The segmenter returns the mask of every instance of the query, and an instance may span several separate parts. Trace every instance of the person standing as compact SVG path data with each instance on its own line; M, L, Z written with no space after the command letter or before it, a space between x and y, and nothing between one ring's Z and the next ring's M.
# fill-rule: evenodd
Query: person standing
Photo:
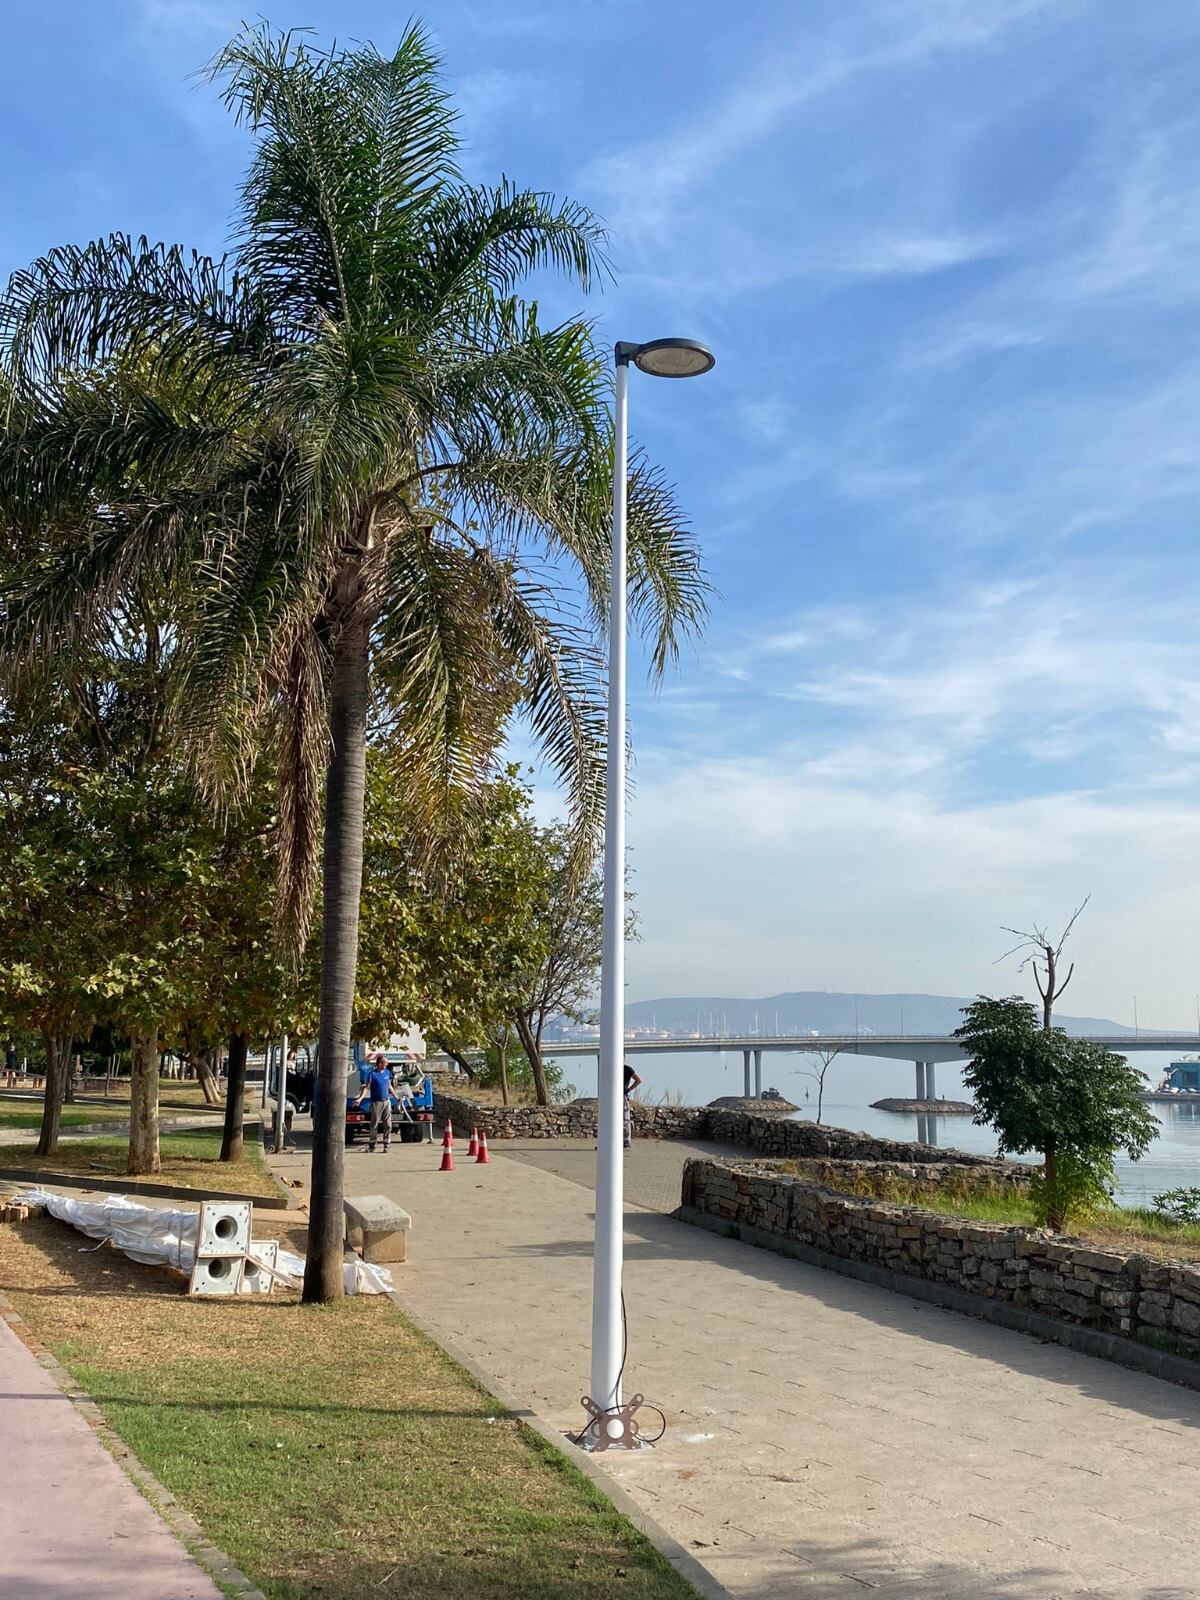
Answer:
M389 1148L392 1126L392 1070L384 1053L380 1052L375 1055L363 1097L369 1096L370 1106L370 1122L368 1146L368 1153L374 1153L378 1135L382 1130L383 1148L385 1154Z
M18 1062L17 1053L14 1041L10 1039L6 1042L5 1051L5 1063L6 1087L10 1089L14 1088L16 1084Z
M632 1135L632 1124L630 1098L632 1091L644 1081L626 1061L624 1067L623 1114L624 1149L631 1149Z

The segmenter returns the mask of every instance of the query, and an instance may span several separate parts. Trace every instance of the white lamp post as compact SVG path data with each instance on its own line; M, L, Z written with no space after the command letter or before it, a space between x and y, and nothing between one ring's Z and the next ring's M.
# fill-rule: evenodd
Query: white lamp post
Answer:
M688 339L666 338L640 344L616 343L613 512L607 736L603 942L598 1070L598 1121L592 1335L591 1395L603 1436L583 1435L587 1446L607 1448L629 1439L624 1421L613 1415L621 1405L621 1377L624 1361L622 1290L623 1238L623 1176L624 936L626 652L626 524L628 453L628 363L653 376L683 379L710 371L716 359L703 345Z

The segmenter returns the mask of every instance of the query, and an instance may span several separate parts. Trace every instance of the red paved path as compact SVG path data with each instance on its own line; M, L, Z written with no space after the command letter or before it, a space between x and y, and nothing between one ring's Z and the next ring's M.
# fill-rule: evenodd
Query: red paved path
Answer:
M4 1320L0 1318L0 1600L221 1600L220 1591L198 1566L106 1450L76 1408Z

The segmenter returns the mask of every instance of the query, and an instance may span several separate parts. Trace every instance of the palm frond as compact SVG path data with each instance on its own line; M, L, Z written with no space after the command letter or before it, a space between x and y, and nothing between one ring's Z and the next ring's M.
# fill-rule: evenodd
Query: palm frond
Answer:
M437 477L445 494L511 546L533 537L543 539L551 551L566 558L581 573L594 621L603 625L609 604L611 543L611 435L589 448L577 446L561 451L494 452L485 447L479 454L465 453ZM711 592L696 543L691 537L671 487L640 451L634 452L629 466L627 527L630 611L634 624L650 646L652 673L659 677L677 655L683 641L702 629Z
M422 788L433 807L478 787L491 770L493 756L518 690L515 665L496 628L490 605L490 584L472 553L436 535L433 526L405 526L389 538L380 571L376 689L392 708L392 724Z
M238 259L243 272L268 288L274 306L286 309L289 320L312 331L327 317L355 326L381 304L379 258L389 239L408 235L407 213L456 176L454 118L437 80L438 63L421 28L410 27L394 55L386 59L368 44L353 51L315 49L294 32L277 33L266 24L244 30L211 61L207 75L223 83L223 101L256 134L257 146L243 189Z
M53 383L59 374L141 354L179 363L190 350L194 359L210 365L221 355L243 356L270 336L260 301L224 261L118 233L85 245L60 247L11 276L0 303L0 353L7 371L20 383Z

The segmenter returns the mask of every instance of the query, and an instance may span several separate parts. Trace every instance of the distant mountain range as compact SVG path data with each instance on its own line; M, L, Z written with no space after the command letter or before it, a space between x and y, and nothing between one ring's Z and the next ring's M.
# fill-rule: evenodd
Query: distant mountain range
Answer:
M811 1032L852 1034L856 1031L884 1034L948 1034L961 1024L963 1008L971 1002L963 998L920 994L853 994L822 991L799 991L754 998L699 996L662 998L626 1003L626 1027L655 1028L679 1035L698 1032L706 1036L762 1034L799 1035ZM1072 1032L1113 1035L1134 1034L1134 1028L1107 1019L1056 1013L1055 1021Z

